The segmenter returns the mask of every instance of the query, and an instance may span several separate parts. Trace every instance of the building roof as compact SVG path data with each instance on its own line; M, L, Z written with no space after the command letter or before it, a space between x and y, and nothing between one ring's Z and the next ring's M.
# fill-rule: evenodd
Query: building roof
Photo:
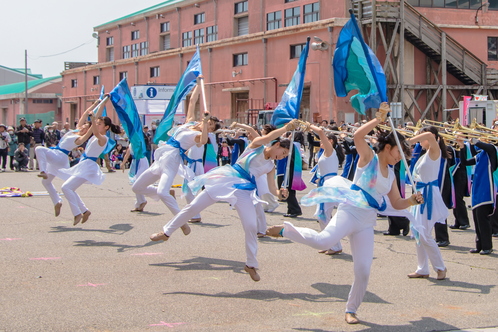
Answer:
M177 3L179 3L184 1L186 0L168 0L158 4L144 9L119 18L94 27L94 29L97 29L106 25L130 18L158 9Z
M19 82L17 83L9 84L0 86L0 96L5 95L12 94L21 93L25 91L25 82ZM63 77L61 76L55 76L53 77L52 77L40 79L28 81L28 90L29 90L44 83L57 79L61 79Z
M25 69L23 68L12 68L0 65L0 69L1 68L19 73L20 74L25 75ZM41 79L44 77L40 74L32 74L31 70L29 67L27 70L28 76L31 76L29 77L37 79Z

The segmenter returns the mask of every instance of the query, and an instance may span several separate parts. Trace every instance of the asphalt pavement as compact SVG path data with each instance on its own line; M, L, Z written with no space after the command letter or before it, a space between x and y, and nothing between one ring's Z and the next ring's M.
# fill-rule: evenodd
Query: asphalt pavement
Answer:
M253 282L244 270L245 261L244 234L236 212L225 203L216 203L202 213L202 223L191 225L192 231L187 237L179 230L166 242L150 242L149 235L159 231L172 216L163 203L149 200L144 213L131 213L135 199L125 173L108 173L102 186L84 185L77 191L93 214L86 224L73 226L70 208L64 200L61 216L54 218L53 205L35 172L17 173L0 173L0 187L14 187L37 193L32 197L0 198L0 331L344 331L438 331L487 329L498 327L498 256L496 252L488 256L468 253L474 246L474 226L467 230L450 230L450 246L441 249L448 271L446 280L438 281L434 271L428 279L408 279L406 275L416 270L416 242L410 237L382 235L387 229L387 219L379 218L376 225L374 259L367 293L358 313L361 324L349 325L344 322L345 304L353 278L352 259L348 239L342 241L344 253L334 256L326 256L309 247L283 239L261 238L259 244L260 282ZM303 208L304 215L293 220L295 225L320 229L313 217L314 207ZM282 202L276 211L267 215L268 225L282 224L287 206ZM59 190L62 182L57 178L54 182ZM186 204L184 199L177 198L181 207Z

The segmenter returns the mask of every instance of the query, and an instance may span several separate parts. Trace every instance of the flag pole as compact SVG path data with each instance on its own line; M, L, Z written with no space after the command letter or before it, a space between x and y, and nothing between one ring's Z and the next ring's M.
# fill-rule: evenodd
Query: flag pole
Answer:
M394 124L391 117L390 116L386 117L388 118L392 131L394 135L395 139L397 145L404 164L409 179L412 185L412 190L414 190L414 186L415 182L413 180L411 172L410 174L410 169L408 165L407 161L399 140L396 129L395 130Z
M204 110L204 114L206 117L209 113L207 109L206 97L205 92L204 78L203 75L199 75L200 81L200 83L202 95Z
M291 133L290 142L289 153L286 166L286 169L283 182L282 183L281 188L287 188L289 185L289 175L292 158L292 154L294 145L294 135L295 131L293 130Z

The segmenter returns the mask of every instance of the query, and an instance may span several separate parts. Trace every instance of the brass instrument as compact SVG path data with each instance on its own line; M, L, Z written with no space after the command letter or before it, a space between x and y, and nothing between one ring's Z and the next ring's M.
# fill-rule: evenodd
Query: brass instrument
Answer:
M406 137L412 138L411 137L415 136L415 133L407 130L401 129L396 129L396 131ZM380 124L376 126L385 131L392 131L392 128L389 126Z
M474 130L481 131L479 132L484 132L498 136L498 130L488 128L477 123L476 118L474 118L470 126L469 127Z

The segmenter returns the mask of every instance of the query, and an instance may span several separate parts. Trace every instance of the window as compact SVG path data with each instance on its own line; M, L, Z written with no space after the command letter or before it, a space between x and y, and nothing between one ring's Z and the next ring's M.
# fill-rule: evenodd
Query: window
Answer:
M488 37L488 61L498 61L497 46L498 48L498 37Z
M248 65L248 53L241 53L239 54L234 54L233 57L233 67L240 66Z
M138 57L139 55L140 48L140 44L136 43L138 44L132 44L131 47L131 56L134 57Z
M100 77L98 76L93 76L93 85L99 85L100 83Z
M188 32L184 32L182 35L182 47L192 46L192 32L190 31Z
M296 25L300 24L300 7L293 7L295 8L290 8L285 10L285 25L283 26L287 27Z
M119 72L119 79L120 81L124 79L125 78L127 78L127 73L126 71L124 72Z
M148 53L148 42L141 42L140 45L140 54L141 56L149 54Z
M235 2L234 14L238 14L240 13L247 12L248 10L248 1L244 1L236 3Z
M161 51L167 50L171 48L170 43L170 36L168 33L167 35L161 36L160 39L160 43Z
M285 0L284 3L288 3L293 2L298 0Z
M76 88L78 85L77 79L72 79L71 82L71 88Z
M132 31L131 34L131 40L136 40L140 38L140 35L139 30L134 30L136 31Z
M494 1L478 0L408 0L408 3L416 7L424 7L445 8L468 9L475 10L479 9L484 3L489 2L488 9L491 10L498 10L498 2Z
M114 61L114 48L112 47L106 49L106 61Z
M314 22L320 20L319 15L319 4L318 2L310 4L304 5L303 10L303 23L307 23Z
M123 49L123 59L131 58L130 57L131 55L130 50L130 46L124 46Z
M295 45L291 45L290 48L290 57L291 59L298 58L300 57L301 53L304 48L306 44L299 44Z
M243 17L237 18L237 36L240 36L249 34L249 20L248 16Z
M53 99L33 99L33 103L46 104L53 104Z
M206 30L206 42L216 41L218 38L218 29L216 24L215 26L207 27Z
M197 29L199 30L194 30L194 43L195 45L200 44L204 42L204 29Z
M150 75L151 79L153 77L159 77L160 75L160 67L158 66L156 67L150 67Z
M268 13L267 16L267 31L276 29L281 28L281 11L275 11L277 12Z
M107 37L106 40L106 44L107 46L111 46L114 45L114 38L112 37Z
M204 23L205 21L205 13L202 13L194 15L194 25Z
M170 23L168 22L164 22L160 24L160 31L161 33L165 32L169 32L170 30Z

